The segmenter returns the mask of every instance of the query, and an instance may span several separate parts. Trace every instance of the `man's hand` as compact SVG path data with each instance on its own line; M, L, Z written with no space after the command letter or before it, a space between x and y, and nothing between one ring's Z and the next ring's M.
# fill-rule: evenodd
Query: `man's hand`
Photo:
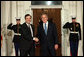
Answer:
M38 42L40 40L36 37L35 37L32 39L36 42Z
M55 44L55 50L59 49L58 48L58 44Z

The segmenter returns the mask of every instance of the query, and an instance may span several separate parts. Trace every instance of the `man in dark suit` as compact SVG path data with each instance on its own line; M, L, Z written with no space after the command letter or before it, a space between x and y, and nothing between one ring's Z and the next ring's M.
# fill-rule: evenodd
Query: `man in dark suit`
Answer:
M16 18L17 25L16 23L16 25L12 25L12 23L8 25L7 29L13 30L14 32L14 36L13 40L15 49L16 56L18 56L18 52L20 47L19 48L21 36L21 27L22 25L20 23L20 18Z
M39 39L41 48L41 56L47 56L51 55L52 56L56 56L56 51L54 51L58 49L58 40L56 27L54 23L53 22L49 22L48 19L47 13L46 15L45 13L41 15L41 18L42 22L40 22L38 27L37 34L37 38Z
M22 24L22 34L21 32L22 38L20 43L22 44L20 45L21 51L21 56L25 56L29 55L30 56L34 56L35 54L35 46L34 41L38 41L38 39L33 37L35 36L33 35L34 33L34 27L31 23L30 25L31 19L31 15L30 14L26 14L25 17L25 23Z

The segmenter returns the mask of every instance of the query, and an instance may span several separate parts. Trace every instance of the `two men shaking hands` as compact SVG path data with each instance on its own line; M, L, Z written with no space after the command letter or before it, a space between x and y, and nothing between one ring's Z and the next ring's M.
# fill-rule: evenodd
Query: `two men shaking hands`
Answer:
M40 48L41 54L41 56L46 56L51 55L52 56L56 56L56 51L58 48L58 41L57 30L55 29L57 29L55 24L53 22L49 22L48 19L48 17L46 13L43 13L41 16L41 23L40 21L37 29L37 33L36 37L33 36L34 32L34 27L31 23L30 25L31 19L31 15L30 14L26 14L25 17L25 23L22 24L22 38L23 38L21 42L22 44L21 45L22 49L21 47L21 52L22 56L27 56L28 53L30 56L34 56L35 54L35 44L34 46L35 43L33 42L38 42L39 40L40 44L40 46L41 50Z

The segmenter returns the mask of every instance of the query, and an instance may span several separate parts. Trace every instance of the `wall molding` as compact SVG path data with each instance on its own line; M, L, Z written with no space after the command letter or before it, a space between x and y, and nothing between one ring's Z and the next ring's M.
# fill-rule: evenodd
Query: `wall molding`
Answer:
M46 5L31 5L30 8L33 9L38 9L49 8L62 8L62 5L50 5L52 6Z

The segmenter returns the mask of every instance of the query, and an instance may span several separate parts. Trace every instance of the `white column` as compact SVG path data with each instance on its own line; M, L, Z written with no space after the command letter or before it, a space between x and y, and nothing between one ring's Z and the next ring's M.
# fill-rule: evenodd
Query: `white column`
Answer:
M24 1L24 15L23 15L24 18L25 14L29 14L32 15L32 12L30 7L31 6L31 1ZM33 18L32 18L31 23L33 23ZM33 16L32 16L33 17ZM24 19L25 20L25 19Z
M6 42L7 46L7 55L10 56L12 51L12 36L8 36L8 34L10 30L7 29L7 27L12 21L12 19L10 19L12 15L10 14L12 13L11 10L11 2L10 1L6 1L6 10L5 8L6 12L5 15L6 13L6 20L5 18L6 22L6 28L7 40L7 44Z
M4 41L4 45L7 45L3 47L5 48L3 52L5 51L7 56L9 53L8 53L10 48L8 48L8 45L10 44L8 44L10 40L9 39L8 35L7 34L8 32L7 27L10 22L10 11L11 13L10 8L10 1L3 1L2 4L2 13L1 11L2 15L2 19L1 19L3 23L2 22L3 30L2 28L3 32L3 37L6 38L2 41Z
M16 22L15 16L16 18L17 16L17 10L16 1L12 1L12 22L15 26Z
M82 40L80 42L79 40L79 44L78 55L80 56L84 55L83 54L83 1L77 1L77 22L79 22L81 26L81 32Z
M5 8L5 3L7 2L1 1L1 25L2 31L1 29L1 34L3 38L1 50L1 56L6 56L7 55L6 44L6 38L4 37L5 33L4 35L5 31L4 30L6 29L6 25L5 27L6 21L4 21L5 19L5 11L6 13Z
M17 1L18 5L17 3L18 9L18 17L21 17L21 22L22 24L24 13L24 4L26 4L22 1Z
M69 7L70 11L70 16L72 19L72 15L74 17L76 17L77 12L76 14L77 9L76 6L77 8L76 2L78 1L70 1L69 4L70 9Z
M82 31L83 31L83 2L81 1L63 1L62 14L62 26L67 22L71 22L72 18L71 20L72 16L73 16L77 17L77 21L81 24ZM63 29L62 30L62 55L67 56L65 55L70 56L70 52L69 39L68 41L69 37L69 34L67 34L67 31ZM81 43L82 47L80 48L79 48L80 53L79 51L80 54L78 55L82 55L82 51L80 49L82 49L83 45ZM83 32L80 33L82 33L82 37L83 36ZM83 37L81 38L83 39Z
M31 14L31 10L29 6L31 5L31 1L17 1L16 6L17 4L16 10L17 8L17 14L16 12L17 16L17 17L21 17L21 23L22 25L25 21L25 17L24 19L25 14Z
M68 41L69 37L68 38L69 34L68 35L67 30L63 29L63 25L67 22L69 22L70 19L69 14L70 14L69 7L69 1L63 1L62 4L63 4L62 7L62 13L61 11L62 15L61 13L62 26L62 54L63 56L67 56L67 54L68 48L66 48L70 46L66 46L69 44L69 39ZM68 53L69 53L69 52L68 51Z

